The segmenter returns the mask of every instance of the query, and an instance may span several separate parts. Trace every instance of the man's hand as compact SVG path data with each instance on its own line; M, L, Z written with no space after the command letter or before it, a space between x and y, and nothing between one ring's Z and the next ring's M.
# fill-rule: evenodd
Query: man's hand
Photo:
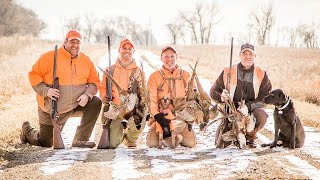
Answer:
M104 96L102 99L102 103L105 105L109 105L109 103L111 100L111 98L107 96Z
M221 94L221 101L224 102L229 100L230 95L229 95L227 90L225 89L224 88Z
M238 109L237 109L242 115L247 116L248 116L248 107L245 105L241 106L240 105Z
M82 94L77 100L79 105L82 107L84 107L87 103L89 99L89 96L85 94Z
M47 92L47 97L52 98L50 99L55 100L59 98L59 90L58 89L50 88L49 88Z

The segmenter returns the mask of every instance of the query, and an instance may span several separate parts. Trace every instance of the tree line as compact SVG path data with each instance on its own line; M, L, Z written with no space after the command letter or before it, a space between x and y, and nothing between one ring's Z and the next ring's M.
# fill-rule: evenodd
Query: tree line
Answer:
M276 19L273 4L268 4L270 5L258 8L254 11L250 12L246 29L236 39L239 43L248 42L261 45L271 45L278 46L282 44L293 47L318 48L318 43L319 39L317 31L320 25L315 23L309 24L301 24L294 27L283 27L280 25L276 26ZM85 41L90 42L106 42L107 34L114 38L111 40L115 41L124 36L130 34L132 39L136 44L146 46L156 45L157 41L149 25L144 25L138 24L127 17L120 16L116 17L111 17L100 19L91 14L85 14L65 19L64 25L64 29L78 29L83 32ZM194 9L187 11L178 11L178 15L170 22L166 24L170 39L172 44L185 44L188 42L191 44L214 44L214 30L223 20L219 7L214 0L207 2L199 1L194 4ZM37 36L48 26L34 12L16 4L13 0L0 0L0 36L9 36L15 34L29 34L33 36Z

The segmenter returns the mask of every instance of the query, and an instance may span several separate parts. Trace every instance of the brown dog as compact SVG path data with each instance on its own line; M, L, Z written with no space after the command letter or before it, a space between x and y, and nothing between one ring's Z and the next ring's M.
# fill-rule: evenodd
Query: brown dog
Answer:
M284 147L289 147L293 149L302 147L304 143L306 134L303 126L299 118L296 114L294 106L292 101L289 96L285 95L283 91L279 89L277 89L270 92L263 100L267 104L271 104L275 106L274 117L275 128L274 141L269 144L264 144L264 146L270 145L270 148L276 147L279 139L280 142L281 140Z

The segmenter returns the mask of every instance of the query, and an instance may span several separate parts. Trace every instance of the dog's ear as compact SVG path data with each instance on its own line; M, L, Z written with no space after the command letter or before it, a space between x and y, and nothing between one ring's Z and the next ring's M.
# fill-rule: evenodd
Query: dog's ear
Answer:
M279 104L281 104L287 101L288 97L282 90L279 90Z

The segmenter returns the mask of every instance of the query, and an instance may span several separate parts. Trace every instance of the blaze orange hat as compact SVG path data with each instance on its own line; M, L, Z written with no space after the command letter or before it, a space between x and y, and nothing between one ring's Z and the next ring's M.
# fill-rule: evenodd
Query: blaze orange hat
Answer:
M161 54L162 57L163 52L169 49L173 50L175 54L177 54L176 49L174 47L170 46L166 46L162 49Z
M124 40L123 38L120 42L119 49L118 50L120 50L120 48L121 48L126 44L128 43L131 44L131 45L134 49L134 43L130 40L126 38Z
M77 30L73 30L75 29L71 30L67 33L66 37L68 40L77 39L80 41L82 40L82 36L80 32Z

